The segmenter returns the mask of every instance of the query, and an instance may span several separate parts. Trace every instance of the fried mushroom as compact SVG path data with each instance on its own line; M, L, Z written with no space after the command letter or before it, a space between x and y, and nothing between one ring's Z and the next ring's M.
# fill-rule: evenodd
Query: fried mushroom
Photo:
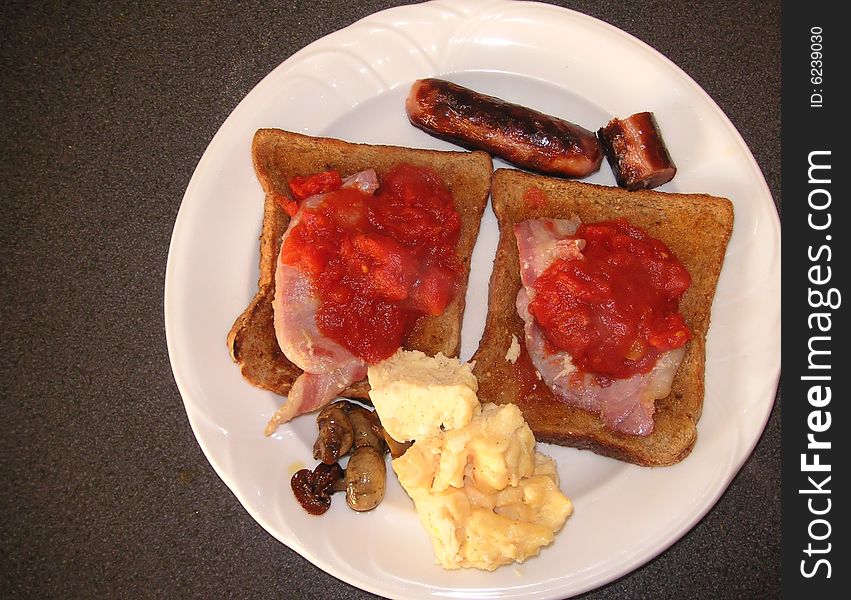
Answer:
M348 413L355 405L345 401L339 401L327 405L319 413L317 417L318 435L314 444L313 453L314 457L326 464L333 464L350 451L354 441L354 432Z
M296 472L291 479L291 487L296 498L304 509L311 514L320 515L327 511L331 504L331 495L338 491L342 491L344 482L348 483L346 475L340 464L336 462L330 465L321 462L313 471L305 468Z
M383 429L376 413L359 406L354 406L347 415L351 424L354 436L354 447L358 448L366 446L371 446L382 455L386 450L386 445L384 441Z
M350 458L345 472L346 490L346 501L350 508L359 512L371 510L377 506L384 497L386 484L386 467L383 453L370 445L365 445L356 449Z

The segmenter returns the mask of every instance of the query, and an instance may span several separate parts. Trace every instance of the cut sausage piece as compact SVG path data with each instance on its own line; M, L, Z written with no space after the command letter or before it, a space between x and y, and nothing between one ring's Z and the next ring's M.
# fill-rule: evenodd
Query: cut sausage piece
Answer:
M578 178L587 176L599 169L603 156L600 145L594 133L576 124L439 79L430 78L418 80L413 84L406 102L406 110L411 124L432 135L470 149L484 150L517 166L544 174Z
M640 112L623 119L615 118L597 132L604 151L616 178L618 185L629 190L646 189L654 188L670 181L676 173L676 167L667 150L652 112Z

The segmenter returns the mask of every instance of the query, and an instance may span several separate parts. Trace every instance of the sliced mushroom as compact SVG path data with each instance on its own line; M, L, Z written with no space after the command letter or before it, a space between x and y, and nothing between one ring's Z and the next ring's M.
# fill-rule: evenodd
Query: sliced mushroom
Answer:
M383 428L376 413L359 406L355 406L348 412L348 417L353 429L354 437L354 447L358 448L366 446L370 446L376 449L379 453L383 454L386 450L383 433Z
M414 441L400 442L391 437L384 429L383 434L384 440L388 447L391 457L395 459L403 455L408 448L413 444Z
M321 410L317 417L318 435L314 445L313 452L314 457L326 464L336 463L340 457L348 453L352 447L354 439L354 432L348 414L353 405L345 401L340 401L328 405Z
M345 472L346 488L346 500L349 507L357 511L367 511L376 507L384 497L386 481L386 468L383 453L370 445L364 445L356 449L350 458Z
M321 462L313 471L306 469L301 469L294 474L291 480L291 486L296 498L304 509L311 514L320 515L327 511L331 503L331 496L334 492L342 490L342 482L347 479L341 466L336 462L330 465Z

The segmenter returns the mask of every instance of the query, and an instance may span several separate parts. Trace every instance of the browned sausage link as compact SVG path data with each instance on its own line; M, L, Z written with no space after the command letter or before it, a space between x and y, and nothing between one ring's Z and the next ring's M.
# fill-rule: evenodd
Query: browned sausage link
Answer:
M599 143L594 133L567 121L491 96L486 95L444 80L430 78L418 80L413 84L406 102L406 110L412 124L434 136L457 144L466 148L483 150L523 168L546 174L574 177L585 177L599 169L603 156Z
M654 188L670 181L676 173L676 169L662 138L653 114L649 112L642 112L623 119L615 118L598 131L599 139L619 185L629 190L646 189Z

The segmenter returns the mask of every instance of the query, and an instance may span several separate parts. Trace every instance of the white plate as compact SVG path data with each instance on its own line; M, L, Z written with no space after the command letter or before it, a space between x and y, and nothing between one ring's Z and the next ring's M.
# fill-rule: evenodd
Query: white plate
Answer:
M275 537L330 574L368 591L395 598L560 598L592 589L637 568L681 537L711 508L753 449L771 410L779 373L780 323L779 222L769 191L749 150L727 118L698 85L660 54L624 32L581 14L543 4L465 0L407 6L380 12L307 46L273 71L236 108L208 146L187 189L174 229L165 283L165 319L172 367L195 435L213 467L253 517ZM249 158L250 141L257 127L276 127L351 140L443 149L451 147L409 126L403 110L403 97L414 78L437 75L596 129L611 117L653 110L680 171L665 190L725 195L734 202L736 222L714 303L708 343L705 407L694 452L678 466L654 470L632 466L584 452L553 446L541 448L557 459L563 489L575 502L575 512L553 545L524 564L487 573L474 570L447 572L434 565L431 547L408 498L392 476L385 502L372 513L355 514L339 500L323 518L308 516L295 502L288 482L295 469L313 463L314 418L297 419L268 440L262 428L282 399L247 385L231 362L225 344L226 332L256 291L259 234L262 218L262 194ZM474 256L463 334L462 359L471 357L483 328L488 278L496 240L495 219L488 208ZM614 185L610 169L605 165L589 181Z

